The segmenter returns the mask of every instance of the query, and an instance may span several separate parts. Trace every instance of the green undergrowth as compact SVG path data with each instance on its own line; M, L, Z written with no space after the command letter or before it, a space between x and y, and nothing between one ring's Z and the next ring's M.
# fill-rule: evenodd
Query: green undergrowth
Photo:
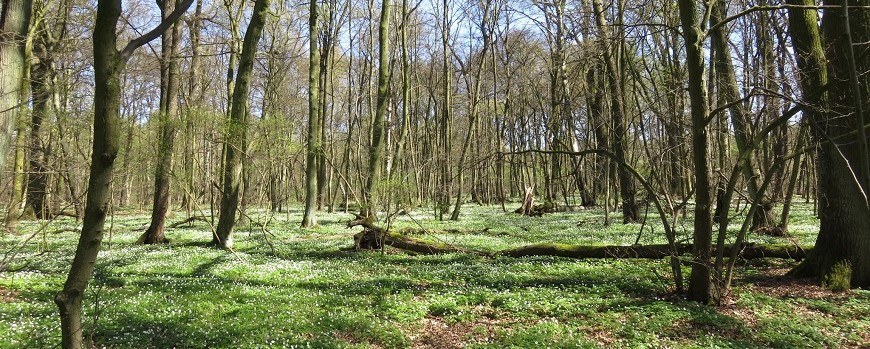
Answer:
M236 231L236 251L228 252L207 247L211 232L204 222L167 230L171 245L145 246L134 244L149 218L141 212L120 211L113 217L85 301L85 337L97 347L128 348L247 348L272 347L356 348L453 347L499 348L658 347L856 347L867 342L870 331L870 292L832 293L780 277L794 262L760 261L739 264L741 277L727 306L704 307L673 297L668 264L661 260L577 260L553 257L516 258L453 254L430 256L409 254L390 248L383 251L343 252L359 229L344 228L351 215L340 213L320 213L318 229L300 229L301 211L297 208L285 213L252 212L255 222L241 224ZM422 239L492 252L534 243L596 244L633 244L640 234L640 243L665 243L662 230L652 216L646 224L618 224L620 216L613 214L614 224L605 227L600 209L530 218L502 212L500 207L465 206L461 222L436 222L430 213L419 210L398 218L390 228L425 228ZM62 229L79 227L75 221L64 218L51 223L25 246L0 278L0 348L49 348L59 344L59 328L53 296L61 287L74 251L77 234ZM795 243L812 244L818 224L806 205L797 205L791 229ZM0 246L5 254L43 224L26 220L15 235L0 235ZM750 235L750 241L761 243L787 243L787 239ZM689 236L690 220L677 225L681 239ZM265 231L256 224L272 217ZM187 218L177 212L170 223ZM771 279L784 285L772 288Z

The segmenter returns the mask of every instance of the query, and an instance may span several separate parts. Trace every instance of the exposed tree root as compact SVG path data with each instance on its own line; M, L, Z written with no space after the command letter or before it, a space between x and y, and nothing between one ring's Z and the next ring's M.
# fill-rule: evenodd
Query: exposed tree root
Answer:
M520 214L525 216L538 217L545 215L543 214L558 212L558 207L550 202L546 202L542 204L537 204L529 206L523 206L515 210L514 213Z
M384 245L392 246L401 249L424 254L438 254L460 252L477 252L459 248L446 244L423 240L411 237L399 232L388 232L384 229L373 224L370 218L358 215L355 220L348 222L347 227L363 226L364 230L354 235L355 250L375 250L383 248Z

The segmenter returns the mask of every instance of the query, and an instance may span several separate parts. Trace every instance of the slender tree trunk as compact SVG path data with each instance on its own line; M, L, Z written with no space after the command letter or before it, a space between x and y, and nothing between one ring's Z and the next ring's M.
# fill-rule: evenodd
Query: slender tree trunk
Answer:
M305 185L305 206L302 223L303 229L317 226L316 212L317 198L317 189L318 157L322 150L322 142L320 129L319 92L320 56L318 45L318 6L316 1L311 1L309 13L309 71L308 98L309 116L308 125Z
M695 189L695 217L693 237L694 254L687 299L705 304L711 303L712 299L711 265L712 243L711 194L710 173L707 154L708 140L706 127L707 103L705 96L704 75L703 40L697 15L697 3L692 0L679 0L678 3L683 34L686 46L688 81L688 89L690 98L692 133L692 156L694 163Z
M200 82L201 66L200 30L202 21L201 17L203 0L197 0L194 16L190 19L189 30L190 34L191 58L188 79L188 103L184 114L184 144L183 157L184 191L182 198L181 209L186 210L189 217L197 197L194 182L194 153L195 138L194 129L195 116L199 113L199 108L202 104L203 94Z
M737 101L741 98L739 92L729 44L728 33L724 30L725 26L720 26L712 31L711 42L714 53L714 60L719 98L723 104ZM744 103L733 103L730 107L731 120L735 133L735 141L739 151L744 152L751 147L751 130L752 126L748 112L743 108ZM753 151L750 151L747 161L748 166L743 166L743 175L747 183L749 197L754 198L759 189L761 177ZM766 199L761 202L752 204L759 205L753 220L752 229L773 225L774 221L771 215L771 205ZM710 19L711 23L717 23L727 18L727 3L723 0L717 0Z
M192 0L187 0L175 13L153 30L132 41L119 52L117 48L117 35L115 31L122 12L120 0L98 0L93 39L94 67L94 117L93 140L87 201L82 229L73 261L62 291L56 295L54 301L58 307L61 322L62 348L67 349L83 349L82 332L82 298L92 275L104 233L104 223L111 204L111 185L115 159L118 153L120 130L120 80L127 60L135 49L147 43L165 30L167 25L177 20L190 4Z
M162 35L162 49L160 62L161 72L160 110L158 114L158 121L160 128L160 135L157 164L155 171L154 192L151 219L150 225L139 239L143 244L155 244L168 243L164 233L164 228L166 217L170 207L170 187L174 148L175 132L178 107L178 80L179 76L177 58L180 39L180 24L175 24ZM176 0L163 0L161 10L164 20L175 8Z
M392 157L394 160L392 167L397 167L395 163L401 163L405 145L405 143L410 125L410 110L411 106L410 85L410 63L408 55L407 30L408 23L410 16L408 5L408 0L402 0L402 18L400 32L401 56L402 100L401 123L401 128ZM388 168L387 171L392 178L394 173L392 168Z
M452 78L450 58L450 31L451 23L449 13L449 0L443 0L443 15L441 27L442 51L442 68L441 73L442 83L441 87L443 96L441 115L438 128L439 134L438 147L441 153L440 160L440 167L438 170L438 178L440 178L436 191L436 216L438 220L443 220L444 211L449 209L452 180L450 162L451 145L450 140L450 131L449 127L452 114L452 93L451 82Z
M120 94L120 76L125 64L116 48L116 38L115 30L121 11L121 2L117 0L99 0L97 8L96 24L93 37L95 86L94 104L95 108L93 148L86 207L82 231L71 268L63 289L55 298L60 313L63 349L82 349L82 298L91 277L104 232L103 225L110 206L112 172L118 151Z
M257 0L254 6L252 18L245 33L232 95L230 118L227 132L223 188L218 223L212 243L218 246L231 249L233 245L233 230L236 220L240 197L243 193L243 163L247 146L247 129L250 116L250 107L248 101L252 72L259 39L263 29L266 15L268 11L268 0Z
M121 188L119 201L119 205L126 208L130 202L132 188L131 187L131 181L130 166L133 154L132 155L134 133L136 128L136 116L131 114L125 137L123 149L124 158L122 162L121 173L122 177L120 182Z
M479 115L479 109L483 69L489 48L489 44L491 40L490 29L490 14L491 0L483 0L482 5L483 17L480 24L480 30L483 42L481 50L477 55L479 59L477 63L473 79L474 79L473 87L471 87L471 105L468 126L465 139L458 161L457 182L457 193L455 205L451 215L450 220L457 221L459 218L461 207L463 201L463 174L465 161L472 138L480 137L474 134L474 127L477 122Z
M335 0L329 2L326 7L326 25L320 33L323 34L322 41L320 56L320 65L318 82L319 96L319 109L318 107L320 125L318 127L320 134L321 148L316 160L317 164L317 209L322 210L325 200L324 194L326 193L327 181L326 151L323 147L323 143L327 141L327 133L329 128L328 119L326 116L328 108L328 98L333 98L327 90L331 84L330 77L332 67L330 63L332 56L334 37L333 39L335 20Z
M627 163L626 151L628 147L627 132L625 118L625 109L623 97L623 88L619 77L615 45L611 41L607 24L604 15L604 10L601 0L592 0L600 37L604 46L604 57L611 96L611 116L613 123L612 146L618 162ZM617 166L616 170L619 182L620 195L622 200L623 222L628 223L640 221L640 213L635 198L635 191L633 179L623 166Z
M363 211L363 216L373 216L377 212L374 194L375 183L379 181L380 161L383 151L384 120L386 112L388 100L390 74L389 65L389 46L390 0L382 0L382 6L379 24L379 65L378 74L377 105L372 127L372 140L369 151L368 174L365 189L363 194L366 207Z

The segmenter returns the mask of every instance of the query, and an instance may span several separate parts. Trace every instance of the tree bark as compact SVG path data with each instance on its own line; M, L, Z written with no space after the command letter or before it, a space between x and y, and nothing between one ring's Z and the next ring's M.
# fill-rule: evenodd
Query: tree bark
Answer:
M193 0L186 0L183 5L157 27L127 44L121 52L117 48L117 35L115 31L122 11L120 0L98 0L93 39L94 67L94 115L93 142L85 212L82 229L73 261L62 291L56 295L54 301L58 307L61 322L62 348L67 349L79 349L83 347L82 334L82 298L92 275L104 233L104 223L111 204L111 186L114 164L118 153L120 129L120 78L127 60L134 50L152 40L166 29L167 25L177 20Z
M117 0L99 0L97 8L97 14L93 40L94 52L95 93L94 98L95 113L94 118L94 134L87 201L81 234L72 265L63 289L54 299L60 311L62 338L62 347L68 349L82 349L82 298L91 277L104 232L103 228L110 204L112 171L118 151L119 135L120 76L125 64L116 48L116 25L121 14L121 2Z
M466 135L458 161L457 174L457 182L456 187L457 189L456 200L450 219L458 222L463 201L463 174L468 151L472 138L480 138L475 135L475 126L479 117L479 110L483 69L489 48L491 39L490 22L492 14L490 12L492 0L485 0L481 2L483 16L479 28L483 43L480 52L477 53L479 59L475 67L473 87L469 85L471 96L468 125Z
M3 111L6 107L6 102L11 100L11 96L6 96L7 92L12 95L13 91L6 91L10 86L6 86L6 73L1 72L6 69L6 57L0 53L0 80L4 85L0 86L0 120L5 113L11 113L8 117L15 117L17 124L17 128L15 140L14 174L10 201L5 220L5 228L9 231L14 231L21 212L21 205L24 200L26 176L25 170L26 156L27 127L28 123L26 115L27 106L26 99L30 92L30 57L32 53L32 39L25 39L21 44L22 56L21 62L22 66L20 71L22 75L14 106L7 106L14 109ZM1 35L4 39L0 39L0 45L8 45L4 41L8 31L4 27ZM13 11L12 7L7 10L4 2L3 15L7 16L6 11ZM0 47L0 51L9 50L9 48ZM14 70L11 63L9 70ZM30 8L26 16L30 16ZM0 168L2 168L2 161L0 161ZM19 41L23 38L19 36Z
M320 56L318 45L318 6L316 1L311 1L309 12L309 66L308 101L308 125L306 167L305 180L305 206L302 223L302 228L311 228L317 225L316 213L317 197L317 183L318 157L322 150L322 142L320 128L319 94Z
M853 66L862 72L870 69L870 62L864 54L859 61L849 53L851 35L857 52L865 52L870 46L870 12L863 8L844 11L839 7L825 9L822 26L823 38L819 34L816 11L790 9L790 27L801 73L801 84L806 99L808 89L817 89L828 83L828 97L807 101L818 107L808 116L813 124L814 137L822 141L818 156L818 171L820 231L813 252L791 273L797 276L816 277L825 282L832 277L834 266L843 263L851 269L850 287L870 287L870 209L867 202L868 174L862 163L867 160L861 145L867 141L861 132L857 138L854 131L863 129L860 106L868 95L870 82L866 76L861 76L856 87ZM849 1L850 5L868 6L870 1ZM841 1L825 1L825 5L835 6L842 5ZM826 73L826 55L829 63ZM823 51L823 47L828 47L828 52Z
M705 95L704 79L703 40L697 15L697 3L692 0L679 0L678 3L682 30L686 48L688 79L688 88L690 100L692 133L692 157L694 164L696 206L693 237L693 261L687 299L708 305L712 300L711 266L712 244L711 194L710 173L707 155L708 139L706 126L707 106Z
M3 0L0 10L0 58L0 168L4 168L12 133L17 122L17 116L19 111L21 79L24 74L25 44L31 14L32 0Z
M211 243L221 247L231 249L233 245L233 229L236 222L236 214L238 210L240 197L243 193L243 163L247 146L247 131L250 114L250 107L248 101L248 95L251 83L251 75L257 50L257 45L263 29L268 8L269 0L256 0L251 20L245 33L232 95L230 118L227 132L223 188L221 197L220 214L215 234Z
M42 52L36 54L41 58L40 62L33 65L31 74L32 78L32 99L33 109L31 115L29 149L29 165L28 186L26 204L38 219L47 219L50 215L50 210L47 206L47 174L46 161L48 156L46 147L43 143L44 131L43 124L49 116L52 94L52 82L51 61L48 53L43 51L49 50L45 44L36 44Z
M378 79L376 111L372 123L372 140L369 150L368 175L364 192L364 200L365 206L363 212L364 217L374 215L377 211L375 199L375 184L380 180L380 161L383 151L384 120L387 108L390 78L389 46L390 0L382 0L382 6L379 24L379 58Z
M733 103L729 108L732 126L735 131L735 142L739 151L743 152L750 148L752 123L743 103L736 103L740 98L730 47L730 41L724 26L718 26L711 31L711 44L713 48L715 71L720 103ZM747 161L747 166L743 166L743 175L747 184L748 196L754 198L759 189L761 177L755 157L754 152L750 151ZM759 206L753 219L752 229L772 226L774 222L771 213L771 205L766 199L754 204ZM717 23L727 18L727 3L723 0L717 0L711 13L710 23ZM731 203L722 203L729 206Z
M617 53L609 36L609 32L605 18L604 10L601 0L592 0L594 10L600 38L604 47L604 58L608 82L611 94L611 115L613 128L612 137L612 147L618 162L627 163L626 151L628 147L626 124L625 118L624 91L620 81L617 63ZM622 200L623 222L628 223L640 221L639 210L635 198L635 188L631 175L621 165L616 171L618 176L620 195Z
M170 193L171 175L174 152L175 129L178 109L178 80L179 76L177 59L180 39L180 24L175 24L163 34L162 39L160 64L161 72L160 110L158 114L158 121L161 135L159 143L157 165L155 171L154 192L151 219L150 225L138 240L145 244L160 244L170 242L165 238L164 228L168 211L170 207ZM164 19L175 9L176 0L163 0L161 12Z

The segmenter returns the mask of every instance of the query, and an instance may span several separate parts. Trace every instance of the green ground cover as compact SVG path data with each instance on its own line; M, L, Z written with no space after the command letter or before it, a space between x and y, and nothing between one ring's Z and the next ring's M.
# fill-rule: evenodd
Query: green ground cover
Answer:
M373 348L634 347L859 347L870 343L870 291L831 293L807 281L783 277L793 261L761 260L741 263L740 277L727 305L709 308L674 298L667 263L662 260L578 260L550 257L516 258L453 254L433 256L413 255L391 249L381 252L343 252L338 249L352 245L353 230L344 227L351 216L343 213L321 214L319 229L300 230L301 210L273 215L266 233L256 224L244 224L237 229L235 253L205 247L211 232L205 222L167 230L170 246L142 246L134 243L149 220L144 212L120 211L113 216L85 303L85 337L97 347L128 348L257 348L262 347ZM393 227L423 228L434 231L427 239L490 252L540 242L591 244L634 244L641 226L640 243L664 243L662 230L651 217L648 224L614 224L604 228L601 210L553 214L535 219L502 212L501 208L466 205L461 222L438 222L422 209L398 218ZM67 218L54 221L28 243L0 277L0 348L57 348L59 331L53 296L62 286L77 240L77 233L61 229L78 227L75 221ZM791 225L792 242L812 245L818 225L808 205L797 205ZM43 224L35 221L22 222L16 235L0 235L0 250L6 254ZM751 235L750 242L789 243L788 239ZM691 220L678 224L682 238L688 238ZM254 219L265 222L268 212L255 212ZM178 212L169 222L186 219Z

